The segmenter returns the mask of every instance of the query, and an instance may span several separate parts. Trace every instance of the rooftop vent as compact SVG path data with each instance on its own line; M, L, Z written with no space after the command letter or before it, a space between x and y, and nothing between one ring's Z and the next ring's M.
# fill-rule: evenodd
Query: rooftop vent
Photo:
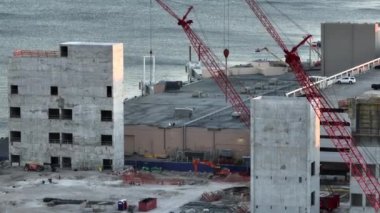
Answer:
M202 92L204 91L195 91L192 93L192 97L195 98L201 98L209 96L207 95L209 94Z
M166 81L165 84L165 91L168 91L179 90L183 85L182 81Z
M186 118L184 119L190 118L192 117L193 109L189 108L175 108L174 117L178 119L179 119Z
M240 92L242 94L250 94L251 92L251 87L247 86L243 88L242 88Z

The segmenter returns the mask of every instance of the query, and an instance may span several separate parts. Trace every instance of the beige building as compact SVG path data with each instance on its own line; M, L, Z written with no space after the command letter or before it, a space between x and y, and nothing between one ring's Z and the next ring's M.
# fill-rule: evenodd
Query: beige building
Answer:
M380 23L365 23L361 24L355 23L322 23L321 28L322 56L322 75L326 76L330 76L371 60L380 57Z
M125 101L124 105L125 111L125 155L143 155L147 157L160 157L167 156L174 160L189 160L193 157L210 160L222 160L238 161L244 156L249 156L249 129L244 125L225 99L224 95L215 84L212 79L206 79L181 87L176 86L176 82L161 83L160 89L161 93L142 97L138 97ZM231 77L231 82L235 83L235 87L248 106L250 97L260 95L282 95L287 91L297 86L294 81L277 79L277 81L258 75L249 75L242 78L238 76ZM287 79L288 75L283 77Z

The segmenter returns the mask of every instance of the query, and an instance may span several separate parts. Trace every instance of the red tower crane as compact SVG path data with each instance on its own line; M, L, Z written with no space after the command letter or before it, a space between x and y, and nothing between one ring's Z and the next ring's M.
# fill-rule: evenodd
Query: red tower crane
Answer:
M293 70L298 81L301 85L308 101L310 102L320 120L323 127L337 149L347 166L351 166L351 170L354 177L362 189L371 205L375 209L376 213L380 207L380 203L379 199L380 193L380 185L378 180L367 166L365 159L353 142L353 138L350 132L346 127L346 123L323 95L317 86L314 86L303 69L297 51L298 47L305 43L309 39L311 35L307 35L300 43L289 51L274 27L258 4L257 0L245 0L251 9L277 44L281 47L285 54L286 61Z
M240 114L240 119L248 128L250 125L250 112L248 108L244 103L237 91L234 88L224 71L226 69L211 50L191 28L190 26L193 21L186 19L188 15L193 8L192 6L188 9L184 16L181 19L163 0L156 0L157 3L166 11L178 21L178 25L182 27L188 38L192 46L196 51L201 61L206 68L209 72L214 80L225 95L228 100L236 111ZM225 52L226 58L229 54Z

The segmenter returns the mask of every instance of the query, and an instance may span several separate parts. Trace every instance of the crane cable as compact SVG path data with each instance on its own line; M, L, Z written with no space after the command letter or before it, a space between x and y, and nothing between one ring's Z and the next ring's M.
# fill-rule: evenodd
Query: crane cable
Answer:
M225 72L227 79L228 77L228 65L229 47L229 0L228 0L224 0L224 35L223 33L224 41L224 48L225 48L223 52L225 59ZM225 101L228 102L228 91L227 86L226 84L225 93ZM227 47L226 44L226 24L227 26ZM227 1L227 9L226 6L226 1Z
M149 53L150 57L149 60L150 58L150 64L149 68L150 74L150 85L155 82L152 82L153 76L152 77L153 63L153 58L152 41L152 27L153 29L152 22L152 0L150 0L149 17L149 22L150 26L149 33L149 41L150 49Z
M150 52L149 52L151 56L153 54L152 49L152 0L150 0L149 16L149 22L150 26L149 33L149 38Z

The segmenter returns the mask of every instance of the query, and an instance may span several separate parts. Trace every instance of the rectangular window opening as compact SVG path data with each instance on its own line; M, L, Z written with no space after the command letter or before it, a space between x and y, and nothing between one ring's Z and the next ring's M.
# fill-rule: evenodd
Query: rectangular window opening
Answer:
M11 162L12 166L14 162L15 163L18 164L19 167L20 163L20 155L11 155Z
M49 109L48 111L48 115L49 119L59 119L60 117L59 109Z
M311 206L314 206L315 204L315 192L314 190L311 194Z
M112 146L112 135L101 135L101 145L106 146Z
M51 167L60 167L59 158L60 157L56 157L52 156L51 159Z
M49 133L49 143L58 143L59 145L60 141L60 133Z
M112 97L112 86L107 86L107 97Z
M62 133L62 144L73 144L73 134L71 133Z
M112 170L112 159L103 159L103 170Z
M71 120L72 120L72 109L62 109L62 119Z
M11 86L10 90L11 88L11 94L18 94L18 86L16 85L11 85L10 88Z
M20 107L10 107L10 118L20 118L21 116L21 112Z
M21 142L21 132L19 131L11 131L10 134L10 142Z
M102 110L101 113L101 121L112 121L112 111L106 110Z
M361 207L362 205L362 194L358 194L352 193L351 196L351 206Z
M58 94L58 87L56 86L51 86L50 89L50 94L53 96L57 96Z
M60 46L60 53L61 57L67 57L68 55L68 47L66 46Z
M315 174L315 162L312 162L311 165L311 176L314 176Z
M71 168L71 158L69 157L62 157L62 167L65 168Z

